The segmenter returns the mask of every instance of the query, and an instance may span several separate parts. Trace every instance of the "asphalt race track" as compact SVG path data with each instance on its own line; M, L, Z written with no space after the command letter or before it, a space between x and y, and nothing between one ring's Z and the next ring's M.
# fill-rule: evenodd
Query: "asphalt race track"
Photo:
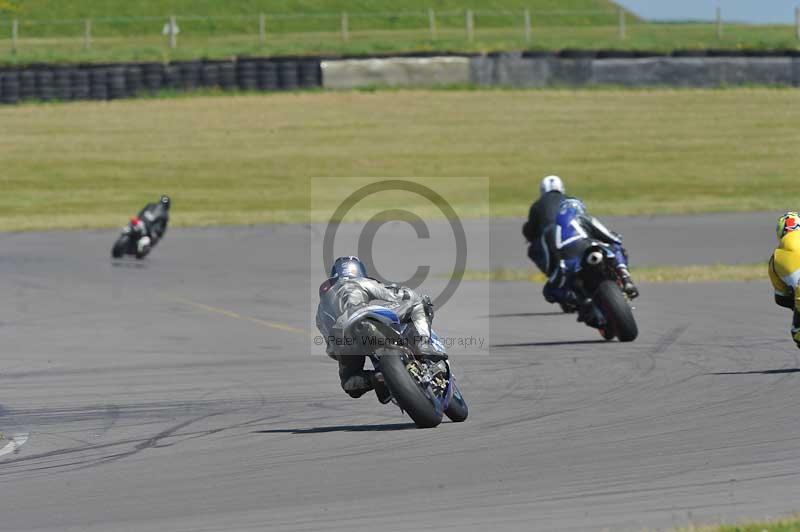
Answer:
M441 308L435 320L440 333L462 336L488 330L490 348L453 354L454 366L472 411L467 422L418 431L396 407L379 405L372 394L353 401L340 390L335 364L319 352L309 353L310 278L308 235L315 227L288 226L259 228L172 230L147 261L110 261L114 231L0 234L0 427L7 439L0 442L0 530L194 531L217 530L637 530L787 514L800 509L800 425L800 353L789 339L789 313L773 304L768 282L644 285L636 309L641 338L632 344L604 343L597 334L542 301L539 286L522 283L494 283L486 300L487 283L465 281L458 290L462 303ZM639 263L755 262L764 259L772 242L774 216L763 214L616 220ZM491 227L493 254L502 265L525 265L518 222L498 222ZM398 229L395 252L414 234ZM688 236L670 240L665 225Z

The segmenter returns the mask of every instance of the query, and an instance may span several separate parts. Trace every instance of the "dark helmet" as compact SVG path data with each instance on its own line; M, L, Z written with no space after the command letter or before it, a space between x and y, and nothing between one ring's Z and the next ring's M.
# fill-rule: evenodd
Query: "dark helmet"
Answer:
M367 272L365 267L358 257L352 256L344 256L336 259L331 269L330 278L356 278L367 277Z
M170 197L167 195L162 195L160 198L160 204L162 204L167 210L170 208L171 202Z

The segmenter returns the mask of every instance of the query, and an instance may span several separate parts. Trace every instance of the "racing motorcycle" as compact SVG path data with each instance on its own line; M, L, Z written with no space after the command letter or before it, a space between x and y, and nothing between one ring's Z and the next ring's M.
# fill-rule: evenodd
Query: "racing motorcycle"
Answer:
M574 276L573 289L579 303L575 308L565 308L565 311L579 311L579 320L599 330L604 339L611 340L616 337L622 342L632 342L638 335L638 329L628 297L622 289L622 282L616 271L614 254L609 245L598 241L592 241L579 257L564 261Z
M130 221L122 230L121 234L112 247L112 258L120 258L126 255L130 255L134 256L138 259L142 259L149 253L152 248L150 244L140 246L140 239L148 236L146 231L145 224L135 217L130 220Z
M434 361L421 357L414 347L413 336L415 332L412 324L401 322L401 317L411 309L402 307L390 308L378 305L369 305L357 311L343 323L340 331L342 338L350 340L354 354L366 354L371 360L376 372L380 373L391 395L391 401L408 414L419 428L431 428L439 425L445 415L454 422L464 422L468 415L468 407L462 395L447 359ZM431 331L431 345L438 354L445 355L445 347L435 332Z

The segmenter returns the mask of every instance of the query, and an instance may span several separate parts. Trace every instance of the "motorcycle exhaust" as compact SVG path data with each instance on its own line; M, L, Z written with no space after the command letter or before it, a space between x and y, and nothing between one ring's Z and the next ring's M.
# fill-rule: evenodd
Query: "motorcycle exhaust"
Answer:
M604 258L603 254L599 251L592 251L587 257L587 263L592 266L597 266L602 262Z

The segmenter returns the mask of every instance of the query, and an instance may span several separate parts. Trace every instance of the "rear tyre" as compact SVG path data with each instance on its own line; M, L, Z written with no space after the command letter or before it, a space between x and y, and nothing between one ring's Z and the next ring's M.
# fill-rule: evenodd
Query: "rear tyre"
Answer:
M452 422L462 422L466 420L468 416L468 407L458 387L457 387L453 381L453 394L447 409L445 410L445 414Z
M606 333L618 337L621 342L630 342L636 339L638 335L638 328L631 309L621 290L615 282L611 281L603 281L599 286L595 294L595 299L599 305L607 321L606 329Z
M399 405L412 419L419 428L430 428L435 427L441 423L443 412L439 410L432 400L421 389L406 368L402 357L398 351L393 349L382 349L377 352L380 362L380 368L386 384Z
M123 235L118 238L114 245L112 249L112 258L121 258L125 253L129 245L130 240L127 235Z

